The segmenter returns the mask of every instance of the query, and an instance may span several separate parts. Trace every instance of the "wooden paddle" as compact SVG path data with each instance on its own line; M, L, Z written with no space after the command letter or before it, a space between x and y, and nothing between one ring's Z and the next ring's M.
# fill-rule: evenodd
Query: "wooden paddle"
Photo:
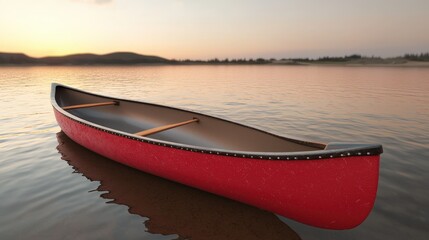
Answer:
M86 104L74 105L63 107L64 110L69 110L74 109L85 108L101 106L112 105L119 105L119 102L115 101L109 101L111 102L106 102L94 103Z
M195 118L194 119L178 123L166 125L149 129L140 132L134 133L137 135L141 136L145 136L163 131L173 128L174 128L188 124L199 121L199 119Z

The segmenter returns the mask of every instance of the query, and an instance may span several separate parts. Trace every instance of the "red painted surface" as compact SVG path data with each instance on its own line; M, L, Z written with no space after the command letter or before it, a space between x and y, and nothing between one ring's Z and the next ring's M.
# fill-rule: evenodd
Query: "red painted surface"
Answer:
M61 113L54 109L58 123L63 131L73 140L83 146L108 158L145 172L149 173L242 202L268 210L294 220L317 227L333 229L348 229L357 226L367 217L373 206L377 190L379 170L379 156L346 157L321 160L261 160L206 154L155 145L125 138L92 128L66 117Z

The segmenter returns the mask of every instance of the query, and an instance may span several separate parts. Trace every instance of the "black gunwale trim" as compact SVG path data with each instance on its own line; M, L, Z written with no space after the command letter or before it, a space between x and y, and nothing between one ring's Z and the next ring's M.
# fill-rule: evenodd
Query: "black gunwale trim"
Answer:
M266 133L286 140L305 145L315 147L323 147L327 146L324 144L293 139L278 135L253 127L252 127L222 118L184 109L150 103L118 98L114 98L107 96L100 95L84 91L56 83L52 83L51 88L51 103L54 109L66 117L74 121L89 127L111 134L129 139L147 143L160 146L199 153L216 155L263 160L321 160L341 157L366 156L380 155L383 151L381 145L377 144L368 144L361 146L341 149L327 150L304 151L298 152L260 152L238 151L227 150L223 149L207 148L159 140L146 137L142 137L103 126L82 119L62 109L55 100L56 87L62 87L83 93L95 96L107 98L118 101L123 101L146 104L189 112L190 113L195 113L225 121L240 125L248 128Z

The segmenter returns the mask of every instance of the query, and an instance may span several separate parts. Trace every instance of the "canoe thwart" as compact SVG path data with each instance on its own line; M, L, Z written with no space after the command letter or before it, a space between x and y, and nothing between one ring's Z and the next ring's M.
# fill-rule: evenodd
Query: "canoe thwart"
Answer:
M84 104L74 105L63 107L64 110L69 110L83 108L95 107L100 106L115 105L119 105L119 102L117 101L111 101L107 102L94 103Z
M192 118L194 119L182 122L166 125L149 129L139 132L135 133L135 135L144 136L150 135L153 134L170 129L185 125L195 122L197 122L200 120L197 118Z

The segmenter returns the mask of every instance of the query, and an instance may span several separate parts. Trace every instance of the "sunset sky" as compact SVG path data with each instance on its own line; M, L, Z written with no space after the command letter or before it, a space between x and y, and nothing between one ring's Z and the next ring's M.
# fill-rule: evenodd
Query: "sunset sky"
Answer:
M101 54L117 51L129 51L179 59L189 58L193 59L257 57L275 58L332 56L357 53L387 57L410 53L429 52L429 0L268 0L264 1L248 0L58 0L0 0L0 52L22 52L36 57L88 52Z

